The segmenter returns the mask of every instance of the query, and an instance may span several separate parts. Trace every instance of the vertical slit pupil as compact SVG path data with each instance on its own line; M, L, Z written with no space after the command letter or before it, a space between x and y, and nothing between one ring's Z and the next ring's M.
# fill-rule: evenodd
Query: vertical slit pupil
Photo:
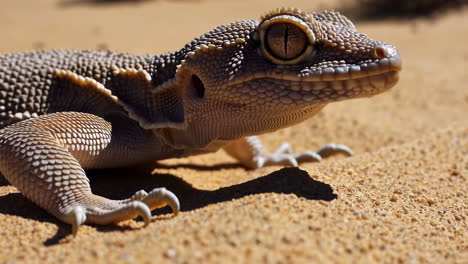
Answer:
M285 54L284 58L288 58L288 41L289 35L288 37L289 26L287 25L283 25L285 26L284 39L284 56Z
M199 98L203 98L205 94L205 87L203 83L199 77L197 75L193 74L192 77L192 83L195 91L195 95Z

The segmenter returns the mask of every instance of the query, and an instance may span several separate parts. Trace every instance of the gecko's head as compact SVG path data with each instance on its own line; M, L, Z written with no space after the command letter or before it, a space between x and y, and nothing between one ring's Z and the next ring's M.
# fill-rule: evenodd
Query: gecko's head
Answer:
M204 115L213 110L213 116L230 119L231 123L267 121L275 127L259 128L259 130L272 130L299 122L309 117L329 102L361 97L368 97L385 91L397 84L401 63L399 55L394 46L368 38L363 34L358 32L350 20L336 12L306 13L296 9L281 9L267 14L260 20L243 21L221 26L186 45L182 51L185 57L177 72L177 80L184 96L184 104L187 117L194 116L201 111Z

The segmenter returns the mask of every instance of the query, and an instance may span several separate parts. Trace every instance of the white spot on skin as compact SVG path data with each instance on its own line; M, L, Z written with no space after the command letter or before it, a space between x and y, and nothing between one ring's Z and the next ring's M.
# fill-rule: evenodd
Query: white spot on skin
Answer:
M21 120L23 119L23 114L21 113L16 113L14 116L14 118Z

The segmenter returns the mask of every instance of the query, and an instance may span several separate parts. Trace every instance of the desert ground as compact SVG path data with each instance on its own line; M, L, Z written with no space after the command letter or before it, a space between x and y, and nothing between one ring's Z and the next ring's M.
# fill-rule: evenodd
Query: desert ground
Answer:
M182 212L173 218L167 209L155 210L152 222L143 229L141 220L129 221L113 226L83 225L76 237L72 238L70 226L59 221L29 201L0 176L0 263L322 263L468 263L468 209L467 198L468 182L468 9L443 14L433 18L356 21L357 28L370 36L396 45L403 59L403 69L400 82L390 91L374 97L330 104L317 116L299 125L261 137L268 150L273 150L286 140L298 151L317 148L326 143L335 142L350 146L356 153L354 157L336 156L319 163L306 163L297 168L269 167L248 171L223 152L188 158L163 161L140 168L95 171L89 172L92 187L95 193L111 198L125 198L141 189L150 190L164 185L180 198ZM11 0L3 2L0 11L0 54L36 49L107 49L135 53L160 53L179 49L193 38L219 25L236 20L258 18L267 11L282 6L292 6L308 11L338 8L341 1L264 0L120 1Z

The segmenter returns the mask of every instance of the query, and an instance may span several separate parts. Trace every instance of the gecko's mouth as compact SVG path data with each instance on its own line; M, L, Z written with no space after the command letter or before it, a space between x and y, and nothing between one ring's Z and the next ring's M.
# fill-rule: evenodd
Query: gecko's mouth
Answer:
M241 93L250 94L254 91L259 94L264 94L263 98L272 101L278 100L283 103L323 103L361 97L367 97L381 93L393 87L399 81L399 72L395 71L353 79L344 80L312 82L310 81L289 81L278 79L265 78L252 80L247 83L239 84L235 86Z
M242 93L250 94L255 93L263 93L266 97L286 103L302 102L311 103L322 103L360 97L367 97L381 93L393 87L399 81L399 72L401 69L401 60L397 53L389 58L366 61L355 65L350 65L339 67L330 67L322 69L319 71L310 71L307 75L281 74L282 75L266 72L232 80L228 84L231 88L236 89Z
M238 84L247 82L258 79L271 79L289 81L293 83L316 83L319 87L324 85L324 83L333 83L339 81L362 79L368 78L381 75L392 72L397 72L401 71L402 65L401 59L396 51L392 51L395 52L389 57L378 59L372 59L353 64L346 64L344 61L342 65L331 67L305 67L299 70L288 70L287 67L282 65L269 71L257 72L257 73L235 78L228 82L228 86L234 86ZM305 87L310 87L310 85L305 85Z

